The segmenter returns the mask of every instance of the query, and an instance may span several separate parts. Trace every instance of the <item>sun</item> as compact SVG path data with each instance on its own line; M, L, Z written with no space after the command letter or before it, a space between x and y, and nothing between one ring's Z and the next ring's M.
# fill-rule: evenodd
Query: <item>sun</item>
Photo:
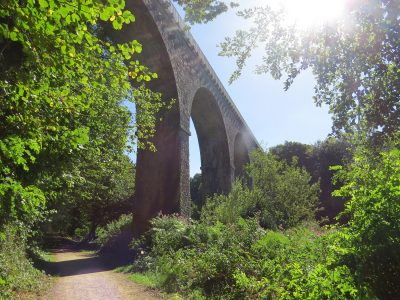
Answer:
M286 13L286 18L285 22L289 25L294 25L300 29L307 29L327 23L331 22L340 17L344 10L346 0L279 0L281 6L285 9Z

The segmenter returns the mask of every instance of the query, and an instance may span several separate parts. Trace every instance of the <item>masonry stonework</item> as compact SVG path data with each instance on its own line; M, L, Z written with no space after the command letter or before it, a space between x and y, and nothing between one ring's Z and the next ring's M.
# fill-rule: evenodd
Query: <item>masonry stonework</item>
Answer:
M127 8L133 12L137 21L124 27L124 29L113 36L115 40L121 42L136 39L143 45L143 53L140 57L141 62L159 74L159 79L151 82L151 89L162 92L166 102L172 98L176 100L172 108L162 112L162 121L157 124L155 136L152 140L158 151L139 150L137 158L136 181L136 189L134 201L134 223L136 234L144 232L148 227L148 221L159 213L167 214L178 213L186 217L190 217L190 189L189 152L190 118L192 118L199 141L202 170L203 186L208 194L229 192L235 175L240 175L244 164L249 161L249 152L259 145L199 47L185 27L183 22L169 0L127 0Z

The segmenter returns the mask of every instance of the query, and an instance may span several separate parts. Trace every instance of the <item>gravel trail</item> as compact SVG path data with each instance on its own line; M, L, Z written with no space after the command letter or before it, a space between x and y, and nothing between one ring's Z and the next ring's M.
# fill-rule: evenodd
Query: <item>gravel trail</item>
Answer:
M101 300L99 299L112 300L134 299L143 300L154 300L163 299L157 292L153 291L146 287L135 283L128 279L126 275L115 272L104 264L100 258L88 252L65 250L57 250L54 254L55 258L55 262L51 263L52 273L59 275L53 287L45 297L39 299L44 300Z

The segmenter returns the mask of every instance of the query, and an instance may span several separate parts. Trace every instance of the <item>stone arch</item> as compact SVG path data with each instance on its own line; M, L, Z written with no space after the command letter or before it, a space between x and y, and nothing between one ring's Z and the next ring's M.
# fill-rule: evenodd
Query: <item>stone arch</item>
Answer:
M203 188L206 195L211 195L215 193L225 193L229 191L231 184L231 173L229 147L228 142L227 133L223 117L219 106L213 94L207 89L203 87L198 89L194 96L191 108L191 115L198 139L200 151Z
M156 132L152 141L157 148L156 152L138 150L136 170L136 189L134 199L134 234L139 235L148 229L150 219L161 213L165 214L178 213L186 217L190 216L189 127L191 115L198 135L205 184L208 194L225 193L230 190L234 175L234 134L239 131L247 132L244 137L251 139L250 149L256 141L234 104L193 38L185 29L185 25L171 4L169 0L128 0L125 7L132 11L136 18L136 22L124 26L122 30L109 32L112 39L118 42L125 42L137 39L143 46L143 52L138 58L141 62L159 75L159 79L150 83L151 89L162 93L165 100L173 98L176 100L172 107L160 113L161 120L156 127Z
M236 135L234 143L234 162L235 174L235 178L244 176L244 166L250 162L249 151L249 150L246 145L246 142L242 133L240 132Z

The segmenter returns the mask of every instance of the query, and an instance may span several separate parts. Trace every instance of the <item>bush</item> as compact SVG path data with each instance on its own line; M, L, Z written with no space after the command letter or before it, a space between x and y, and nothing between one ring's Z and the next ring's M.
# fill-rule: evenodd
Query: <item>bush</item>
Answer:
M26 253L26 231L18 225L12 224L7 224L0 231L0 299L6 299L13 298L16 294L29 292L36 293L40 292L44 287L46 276L42 273L34 268Z
M359 299L361 295L355 279L350 269L338 260L339 255L335 251L334 233L327 232L317 233L305 227L301 227L285 232L267 231L263 237L254 243L250 250L252 254L248 267L235 272L236 287L243 292L243 298L250 299Z
M307 220L313 219L315 215L319 189L318 183L311 184L311 177L304 169L297 167L296 162L290 165L283 161L279 161L276 157L271 154L260 151L254 151L252 155L251 163L247 167L247 175L253 179L252 188L245 187L239 180L235 183L230 194L226 195L218 195L208 199L202 211L202 220L210 222L219 221L225 223L234 223L240 217L259 216L260 224L265 228L273 229L294 227Z
M216 195L208 199L201 212L201 221L210 224L214 223L218 221L227 224L233 224L237 222L239 218L248 216L254 214L259 195L257 191L251 190L245 186L243 184L239 179L233 185L231 192L227 195Z
M117 244L121 243L121 239L125 239L125 235L129 236L127 239L130 237L133 224L133 219L132 215L121 215L118 219L112 221L103 227L98 227L96 231L96 243L99 244L102 249L109 248L117 248ZM127 244L130 242L128 241L125 243Z
M73 235L76 239L81 241L85 239L88 235L90 230L88 225L86 224L84 224L74 230L74 235Z
M348 169L342 169L341 178L346 180L344 187L335 193L336 195L349 198L344 214L350 219L348 226L344 227L342 231L343 238L346 242L343 247L348 254L349 263L355 270L359 276L359 280L369 284L381 299L395 299L400 293L400 187L400 150L394 148L378 154L364 150L360 150L355 157L353 165Z
M172 216L163 216L152 220L152 228L148 233L148 248L135 263L139 267L133 270L153 275L158 281L156 285L170 292L178 292L191 299L354 299L361 298L362 288L358 284L351 269L341 259L339 234L321 229L316 225L296 228L281 232L262 229L255 218L245 220L239 218L236 223L224 224L219 222L209 225L205 223L194 222L190 223Z
M261 235L262 230L254 219L246 221L242 219L235 225L225 225L220 223L210 226L200 223L184 224L178 234L168 235L169 239L165 239L166 231L156 226L167 223L174 223L173 218L169 217L158 218L154 223L151 235L152 247L150 253L156 260L156 270L163 275L158 277L163 279L159 284L169 292L178 291L190 296L194 290L197 297L201 295L208 296L230 293L227 289L235 283L233 276L235 268L245 263L246 257L242 255L244 249L251 246L252 241ZM176 219L175 222L182 222Z
M274 155L260 151L254 151L251 158L251 162L247 168L248 175L253 181L253 189L257 194L257 206L261 213L261 217L260 221L263 226L270 229L295 227L305 220L314 219L317 205L319 189L319 183L311 184L312 179L309 173L304 169L297 166L297 162L294 160L291 165L283 161L279 161Z

